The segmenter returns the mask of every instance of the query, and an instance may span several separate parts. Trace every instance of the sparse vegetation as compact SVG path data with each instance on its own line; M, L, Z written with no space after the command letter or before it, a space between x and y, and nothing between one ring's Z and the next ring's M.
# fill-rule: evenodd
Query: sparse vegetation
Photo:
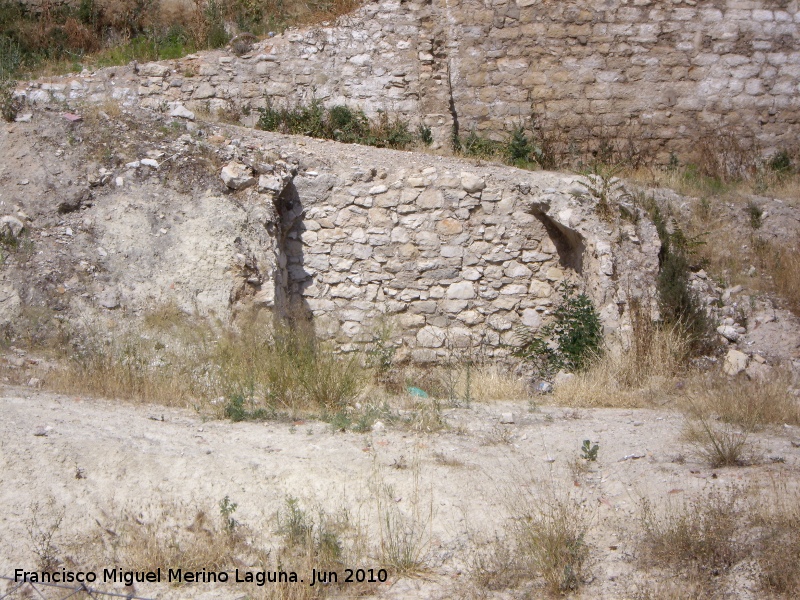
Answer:
M554 401L568 406L605 407L622 407L649 406L662 403L674 393L676 378L684 374L689 348L687 338L679 327L660 324L652 320L650 299L631 299L629 308L632 327L626 348L621 350L609 350L585 371L576 374L574 378L558 386L554 392Z
M321 101L314 99L309 104L290 107L276 108L268 101L266 108L259 109L260 115L257 125L259 129L290 134L296 134L342 142L397 149L406 149L421 139L417 135L410 131L408 123L397 116L391 118L383 111L374 119L370 120L361 109L338 105L328 108L324 107Z
M580 183L595 202L595 209L600 218L609 222L614 222L622 213L634 219L635 215L622 204L625 200L629 200L633 197L627 191L623 182L618 176L621 170L620 166L610 167L597 163L593 163L592 167L584 174L586 181Z
M747 204L747 213L749 218L749 222L752 229L755 230L759 229L762 225L762 221L763 211L755 202L752 201Z
M513 526L516 548L523 566L526 570L537 574L543 578L549 591L554 594L563 594L577 589L583 584L587 574L586 570L590 549L586 541L586 535L589 529L589 515L578 499L567 495L563 496L551 495L551 497L540 500L519 512Z
M698 245L704 244L700 236L687 237L675 219L668 221L657 206L650 205L650 215L654 222L662 245L659 255L659 272L657 282L658 301L662 320L668 326L678 327L684 331L689 341L691 352L696 355L713 353L715 349L715 339L714 326L697 296L691 289L689 283L690 259Z
M710 466L715 468L731 466L740 466L748 464L753 460L752 451L749 439L753 432L753 424L736 425L729 423L715 423L710 419L700 415L696 415L688 422L684 433L685 437L692 445L701 459L707 461Z
M20 108L19 103L14 96L16 84L15 78L22 60L21 52L17 43L12 39L4 35L0 31L0 115L5 121L10 122L14 121ZM3 12L0 8L0 16Z
M753 246L755 251L758 266L769 276L765 288L774 290L794 313L800 315L800 233L791 244L779 244L755 238Z
M800 591L800 578L795 567L800 556L800 524L796 492L782 488L772 489L772 495L766 498L762 494L750 495L739 486L713 490L708 494L658 511L647 499L642 502L643 536L640 563L647 567L667 568L669 573L679 574L682 582L675 595L662 597L699 597L715 597L729 585L728 577L746 560L755 564L756 584L762 597L792 597Z
M242 47L243 33L260 37L272 32L282 32L287 26L312 23L335 18L359 6L357 0L334 0L312 3L271 0L212 0L181 3L168 0L83 0L79 3L45 2L38 8L10 0L0 2L0 40L8 40L19 48L20 62L16 71L26 76L34 72L62 72L79 71L84 67L98 67L125 64L133 60L143 62L181 57L197 50L218 48L228 44L235 35L233 51L248 50Z
M433 518L433 505L426 507L421 493L419 478L419 467L413 470L414 483L413 495L408 504L410 508L408 512L402 510L397 504L394 490L379 477L375 479L377 508L380 532L380 540L379 547L381 564L399 574L414 574L423 569L431 535L427 529Z
M145 318L145 329L108 338L97 332L90 331L74 338L76 349L66 362L67 366L51 380L56 389L170 404L208 406L208 401L221 397L227 400L218 408L225 416L234 420L273 418L279 414L293 414L299 411L335 411L358 396L371 378L357 355L339 355L331 348L317 341L311 329L301 324L296 327L273 323L255 313L238 325L217 329L205 321L165 310Z
M29 543L38 561L38 569L43 572L53 572L62 564L61 551L58 545L61 534L60 530L65 517L64 509L56 506L55 500L51 498L47 503L43 504L36 502L31 505L28 512L29 516L25 524Z
M717 490L705 497L689 501L660 515L649 501L644 500L642 506L642 519L644 534L644 559L657 564L662 563L680 572L697 576L706 584L729 571L744 555L740 535L739 522L743 492L737 488L727 490Z
M767 380L740 378L731 378L722 375L701 374L688 380L680 400L681 407L687 412L742 427L751 428L764 425L800 425L800 405L789 393L792 379L790 373L776 368Z

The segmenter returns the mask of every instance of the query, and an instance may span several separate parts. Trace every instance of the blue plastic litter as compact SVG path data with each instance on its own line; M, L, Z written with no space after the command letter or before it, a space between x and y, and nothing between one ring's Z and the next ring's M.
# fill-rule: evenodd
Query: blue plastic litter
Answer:
M428 398L429 396L425 391L419 388L411 386L407 388L408 393L415 397Z

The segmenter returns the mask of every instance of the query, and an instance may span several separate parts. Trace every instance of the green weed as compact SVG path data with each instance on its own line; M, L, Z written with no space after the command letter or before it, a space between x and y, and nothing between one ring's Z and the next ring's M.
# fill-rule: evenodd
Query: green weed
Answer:
M259 109L260 115L257 125L259 129L333 140L345 143L353 143L372 146L399 149L406 149L419 140L418 136L409 130L408 123L399 118L390 118L387 113L381 111L375 119L369 119L362 110L341 105L326 108L317 98L308 104L275 108L270 101L265 108Z
M581 448L581 458L587 461L595 462L597 459L599 448L599 444L592 445L589 439L583 441Z
M225 529L229 533L233 533L239 524L232 516L237 509L238 505L230 500L229 496L226 495L219 503L220 513L221 517L222 517Z
M577 294L575 285L565 282L560 285L561 301L553 312L553 320L535 332L521 327L517 332L518 345L515 355L533 363L540 375L551 376L559 370L578 371L586 369L594 359L602 354L602 327L599 316L590 299L585 293Z

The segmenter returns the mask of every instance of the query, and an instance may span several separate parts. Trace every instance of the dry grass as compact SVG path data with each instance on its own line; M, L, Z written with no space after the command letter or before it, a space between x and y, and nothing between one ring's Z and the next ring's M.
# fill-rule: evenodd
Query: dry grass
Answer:
M307 600L337 595L345 589L350 593L365 594L374 586L367 583L344 584L344 567L355 568L366 563L366 555L359 553L363 547L357 539L345 539L353 530L345 513L331 515L320 509L313 514L306 510L295 498L287 498L272 527L259 531L235 519L236 505L228 501L224 506L202 508L178 502L167 502L139 507L109 517L92 538L73 545L74 564L97 564L124 565L126 571L154 571L158 568L179 567L185 571L231 572L236 568L252 571L295 571L299 578L310 576L312 568L318 571L339 571L339 584L310 586L309 583L277 582L258 587L254 583L239 585L240 591L255 599ZM236 585L231 578L223 587Z
M663 566L698 577L708 584L716 577L730 570L745 554L743 550L740 527L742 490L737 487L726 490L715 490L706 497L687 502L678 507L668 507L664 513L658 514L653 506L646 500L642 502L642 522L644 533L641 559L650 566Z
M556 490L551 481L536 493L515 481L500 494L504 497L503 505L510 519L502 534L496 533L491 537L470 533L472 550L469 560L469 578L460 594L466 598L495 598L493 592L525 590L525 597L559 596L575 592L587 579L591 549L586 540L592 519L592 513L585 503L570 491ZM531 583L540 590L533 596L529 596Z
M706 461L712 468L747 465L756 460L750 440L754 427L753 423L739 425L730 423L718 423L701 416L687 422L684 431L684 439L691 444L700 459Z
M688 350L688 342L677 328L660 328L648 326L646 331L639 330L631 338L628 351L608 351L586 371L577 374L570 380L555 387L553 395L554 403L566 406L587 407L645 407L663 403L668 395L674 392L676 378L685 368L685 360Z
M778 295L786 301L789 308L796 314L800 315L800 235L799 233L793 244L789 246L771 243L762 239L756 239L753 244L756 255L758 266L766 272L770 279L771 287Z
M517 532L518 550L532 569L541 575L551 593L560 594L576 589L584 582L589 551L585 538L589 527L589 521L585 509L574 497L552 498L521 516L523 520L517 521Z
M496 364L483 364L469 367L461 366L456 371L455 392L459 398L468 398L473 401L483 402L501 400L516 400L529 398L530 394L524 378L516 375L507 366Z
M431 530L434 520L433 493L425 493L421 485L420 461L414 458L411 467L412 487L403 509L397 502L397 493L392 485L388 484L380 469L376 466L370 479L370 491L375 503L375 510L378 522L378 560L383 567L401 575L417 574L425 570L427 556L433 536Z
M679 406L688 414L684 437L694 448L699 458L708 462L712 467L733 466L749 464L758 457L751 443L751 436L761 425L800 424L800 404L787 392L791 382L790 372L777 371L768 381L757 381L740 378L733 379L719 375L699 375L689 380L684 393L678 400Z
M170 503L140 507L135 510L126 510L111 522L105 525L101 534L113 553L113 564L126 565L132 570L151 571L170 565L179 565L188 571L205 569L216 571L225 570L235 565L235 559L267 561L269 553L247 543L246 539L250 533L241 525L231 528L217 515L213 517L213 510L191 507L184 504Z
M86 331L78 338L77 351L67 358L65 367L48 378L47 385L61 392L86 394L181 406L208 407L211 400L222 398L225 402L217 407L221 413L224 407L228 416L237 420L266 417L281 412L334 411L356 400L369 383L371 372L363 367L358 355L340 356L331 348L317 341L310 329L305 327L290 328L273 323L268 315L254 313L244 316L236 325L222 326L189 316L168 306L154 311L145 318L142 326L110 335L93 330Z
M679 400L679 407L692 416L720 421L748 428L771 424L780 425L785 424L800 425L800 402L789 394L792 379L791 372L776 369L767 380L750 380L742 377L732 378L717 374L704 374L689 379Z
M668 169L653 167L626 171L626 177L650 187L670 188L683 195L698 198L692 205L692 214L674 213L665 207L666 213L676 217L688 237L703 243L693 248L693 262L700 264L717 279L729 286L740 284L752 292L773 293L785 300L788 308L800 315L800 237L789 243L768 240L760 231L760 220L753 218L753 195L781 198L786 204L798 207L800 173L791 171L779 172L762 165L753 175L743 179L730 179L711 178L685 168ZM750 265L758 267L754 276L750 271ZM741 231L750 231L749 238L742 236Z
M572 592L582 586L587 576L590 548L586 541L593 514L584 501L570 490L560 490L551 479L539 491L534 491L516 481L508 486L502 494L510 520L505 536L496 536L477 545L472 561L472 582L486 590L512 589L524 582L539 579L549 594L560 595ZM533 480L542 481L539 476Z
M800 558L800 498L796 489L790 490L784 485L776 485L770 488L747 491L737 487L715 489L711 493L659 511L646 499L642 504L642 519L643 531L638 559L641 566L648 570L648 585L643 586L636 598L690 598L727 597L745 582L727 578L735 572L751 574L753 588L758 588L759 597L795 598L800 592L800 573L797 568ZM743 571L736 568L745 561L753 563L754 568Z
M738 199L743 195L755 194L762 195L766 194L795 204L798 199L798 187L800 187L800 173L790 173L780 174L765 170L758 171L756 175L748 178L736 180L722 180L705 176L692 166L688 167L669 168L657 165L651 165L625 169L621 177L649 187L672 189L682 195L694 197L709 198L727 202Z
M800 525L800 494L796 491L792 492L779 485L770 490L775 500L771 502L756 502L751 518L751 523L758 533L758 537L754 543L760 569L760 581L762 589L784 598L797 598L800 594Z

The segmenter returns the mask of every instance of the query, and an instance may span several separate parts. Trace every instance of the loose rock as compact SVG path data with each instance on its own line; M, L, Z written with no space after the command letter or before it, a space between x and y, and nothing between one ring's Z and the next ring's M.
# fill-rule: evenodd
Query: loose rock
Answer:
M748 356L744 353L734 349L730 349L725 357L723 365L723 370L727 375L732 376L737 375L746 369L748 362Z

